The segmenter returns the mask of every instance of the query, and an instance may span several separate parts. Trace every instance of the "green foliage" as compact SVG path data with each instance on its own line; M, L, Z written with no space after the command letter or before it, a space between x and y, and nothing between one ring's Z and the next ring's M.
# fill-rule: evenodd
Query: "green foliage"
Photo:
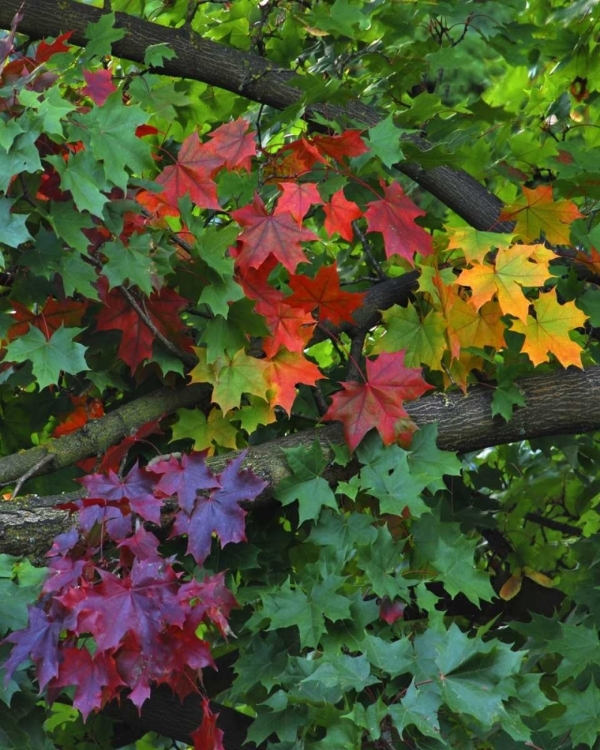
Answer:
M548 0L497 2L341 0L234 2L111 0L97 22L86 25L87 46L2 33L0 40L0 455L3 462L35 445L60 451L53 439L69 433L83 447L72 463L88 456L86 423L146 395L199 382L206 393L196 406L139 426L97 467L65 467L45 480L25 471L7 481L5 490L61 492L76 477L105 484L105 493L81 508L81 548L72 545L76 584L64 595L42 587L45 570L0 554L0 637L27 628L30 604L57 620L68 611L81 628L96 626L100 614L81 609L84 593L103 591L136 559L149 577L165 567L144 560L131 536L109 536L113 520L97 509L118 507L137 534L155 526L163 498L198 491L173 451L201 450L212 456L250 447L278 465L266 503L238 505L235 491L223 480L224 499L178 515L191 540L150 534L179 591L211 575L237 603L223 607L192 592L193 605L211 612L177 643L182 685L194 682L198 642L216 659L237 650L233 683L213 698L254 718L247 737L263 750L365 750L371 747L576 750L600 746L600 448L595 434L544 438L459 454L438 449L438 425L413 426L403 405L430 389L458 428L467 413L444 393L478 387L490 392L490 415L504 425L526 404L521 378L600 364L599 65L595 3ZM78 689L52 672L41 687L27 656L0 684L0 750L110 749L113 724L104 715L81 719ZM136 62L113 57L114 42L128 43L117 13L123 12L198 46L200 38L252 56L241 60L245 82L226 92L198 68L175 80L161 72L178 54L167 42L150 45ZM427 189L441 168L464 169L506 206L481 230L478 196L461 195L454 214L444 204L457 196ZM419 280L363 328L356 327L375 282L397 280L414 270ZM244 96L270 97L250 61L286 68L288 107L282 111ZM342 419L349 448L320 441L281 450L280 442L294 433ZM55 637L95 661L97 644L66 618ZM111 677L88 690L101 704L120 692L125 667L110 653ZM160 455L171 455L150 479L128 478ZM156 494L166 464L185 477ZM146 736L135 747L162 747L169 740ZM13 655L11 635L0 647L2 664ZM170 621L159 635L165 638L180 625Z

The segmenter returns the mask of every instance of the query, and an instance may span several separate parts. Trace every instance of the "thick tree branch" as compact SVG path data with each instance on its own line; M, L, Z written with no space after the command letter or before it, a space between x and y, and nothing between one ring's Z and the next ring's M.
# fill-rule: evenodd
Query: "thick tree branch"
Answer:
M573 368L522 380L518 383L528 406L516 409L510 423L490 415L493 386L477 385L466 393L436 394L405 404L409 414L418 426L438 422L438 447L463 453L510 442L562 434L576 434L600 429L600 366L582 370ZM70 521L65 513L51 509L57 498L26 497L0 505L0 552L27 556L38 562L43 561L43 554L49 547L49 535L67 529ZM331 445L343 441L342 426L336 423L316 430L307 430L273 442L249 448L245 465L271 484L260 500L267 500L272 490L289 472L282 449L300 445L309 447L316 439L322 444L328 462L334 460ZM208 459L213 471L220 471L233 454ZM135 412L137 401L127 405ZM197 392L198 386L189 386L191 393ZM45 524L51 524L48 532L43 528ZM181 400L188 389L183 389Z
M282 110L301 101L302 92L289 84L297 73L279 68L260 56L240 51L201 37L187 27L176 29L160 26L123 13L116 13L116 26L125 30L127 35L113 44L113 52L116 56L142 63L148 46L165 42L177 53L173 59L165 62L159 72L170 76L193 79L227 90L251 100ZM427 171L414 162L402 162L396 167L424 188L476 228L485 230L510 231L511 224L497 222L502 202L466 172L441 166ZM35 39L56 36L67 31L73 31L70 42L84 47L87 41L84 35L88 23L98 21L106 11L69 0L3 0L0 4L0 28L9 28L15 14L22 6L24 16L17 30ZM319 113L330 119L372 126L380 121L380 114L373 108L356 99L351 99L343 105L320 103L307 108L306 117ZM411 141L422 151L432 146L423 139L411 136Z

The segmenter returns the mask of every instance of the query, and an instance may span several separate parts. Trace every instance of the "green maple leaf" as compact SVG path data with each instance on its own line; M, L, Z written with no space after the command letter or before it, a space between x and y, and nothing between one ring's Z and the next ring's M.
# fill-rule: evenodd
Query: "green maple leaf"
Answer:
M358 547L356 558L357 565L363 570L374 593L380 596L388 596L392 601L398 596L408 599L408 581L397 571L402 562L402 552L400 546L395 543L387 527L383 525L377 529L377 538L375 542L367 546Z
M436 685L428 684L417 688L413 681L399 703L389 705L389 712L395 727L402 737L403 730L410 725L414 725L421 734L441 740L438 716L438 710L442 704L442 700Z
M491 601L496 595L490 583L488 575L475 567L473 559L477 542L466 538L461 532L458 523L442 522L433 514L415 521L412 527L413 536L417 547L423 558L436 568L447 592L452 596L462 593L478 607L480 599Z
M71 201L64 202L53 202L50 207L49 212L49 220L57 235L64 240L72 248L86 254L90 243L89 239L83 234L82 230L94 228L94 224L91 216L78 212Z
M7 348L6 360L20 362L27 360L32 361L33 373L37 380L40 390L49 385L58 383L62 371L73 374L89 369L84 356L87 347L73 341L74 337L80 333L82 329L60 327L48 341L38 328L31 326L28 332L11 343Z
M556 672L559 683L570 677L576 677L592 664L600 664L600 640L596 629L581 624L575 625L561 624L562 634L560 638L551 640L547 645L548 651L554 651L564 657Z
M335 496L326 480L321 476L327 464L324 458L320 444L316 440L308 450L301 445L284 451L288 465L294 476L283 479L276 487L275 496L285 506L297 500L299 506L299 524L309 519L316 521L323 506L338 508Z
M112 43L121 39L126 35L126 30L121 28L117 29L114 28L116 17L114 12L102 15L97 23L89 22L85 31L85 36L89 41L85 48L86 56L89 59L96 56L100 58L106 55L110 55Z
M400 143L400 137L403 131L395 126L393 120L393 116L389 115L388 117L382 120L376 125L369 129L369 141L371 150L387 167L391 167L403 159L404 155Z
M8 198L2 197L0 200L0 243L10 247L16 248L22 243L33 239L26 226L26 216L11 213L11 209L16 201Z
M70 191L78 211L88 210L94 216L101 217L104 205L108 202L108 197L101 192L110 188L109 184L105 181L103 166L87 151L80 151L71 155L67 161L60 155L47 157L46 160L53 165L61 178L61 189Z
M152 273L154 269L154 265L150 256L150 242L148 237L143 235L132 236L127 246L120 239L104 243L101 251L107 257L107 261L103 268L103 272L107 277L111 287L120 286L126 281L131 285L137 285L143 293L149 296L152 291Z
M43 169L42 165L36 145L36 141L40 132L32 131L17 135L7 153L0 153L0 191L5 193L13 177L24 172L34 173Z
M360 645L372 666L385 672L393 677L410 672L410 668L414 660L414 654L411 642L409 638L405 638L391 642L370 634L366 634L364 640Z
M83 142L97 160L102 160L106 178L116 186L126 191L129 171L138 174L153 168L150 144L135 135L137 126L146 122L149 116L136 106L127 106L123 104L121 92L116 92L108 97L104 105L94 107L85 113L81 113L73 118L73 123L70 127L70 136Z
M437 423L425 425L415 432L408 457L408 463L411 475L423 483L433 492L446 489L443 479L444 475L461 475L461 463L454 453L439 450L436 443L437 439L438 427Z
M247 356L242 348L232 356L226 352L217 357L214 362L208 363L206 356L206 349L195 348L200 363L190 372L192 382L209 383L214 386L212 400L219 405L224 413L235 407L239 407L243 392L266 398L267 386L263 374L268 364L256 358Z
M551 719L546 726L554 737L569 733L573 748L582 743L592 748L600 734L600 691L593 679L584 692L569 688L561 689L559 697L560 703L566 707L566 711L559 717Z

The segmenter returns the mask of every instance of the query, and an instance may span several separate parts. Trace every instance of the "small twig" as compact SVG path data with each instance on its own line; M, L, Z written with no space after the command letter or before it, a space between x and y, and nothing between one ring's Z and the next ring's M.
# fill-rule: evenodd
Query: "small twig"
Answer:
M123 285L120 289L130 304L150 330L158 341L171 353L183 362L187 366L193 367L197 362L196 358L180 350L160 332L145 310L141 306L130 291Z
M11 499L14 499L19 493L23 485L28 479L32 477L45 465L50 463L54 460L54 456L52 453L48 453L41 458L28 470L19 478L11 495Z
M535 523L541 526L567 534L577 536L581 536L583 532L581 529L572 525L559 522L549 518L547 518L537 513L530 512L525 515L525 520Z
M368 262L376 274L380 281L386 279L387 277L376 258L374 256L370 243L360 228L356 219L352 224L354 231L362 246L363 250Z

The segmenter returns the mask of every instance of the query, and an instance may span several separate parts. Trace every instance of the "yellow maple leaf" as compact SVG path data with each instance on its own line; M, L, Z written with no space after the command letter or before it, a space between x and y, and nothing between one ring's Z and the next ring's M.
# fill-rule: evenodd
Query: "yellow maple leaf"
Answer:
M542 186L532 189L523 187L523 196L514 203L504 208L499 216L500 221L516 221L515 233L526 241L532 241L539 240L543 232L548 242L559 245L570 245L570 226L574 220L583 216L575 204L567 200L553 201L552 186Z
M448 323L457 335L461 348L473 347L480 348L491 347L497 350L505 347L504 336L505 326L501 319L503 313L498 303L493 300L484 304L479 310L469 301L457 296L448 314Z
M471 227L449 228L449 242L447 248L448 250L461 249L465 258L468 263L478 262L482 262L487 254L493 248L506 247L510 245L512 240L512 235L481 231Z
M533 304L536 317L528 316L525 322L520 321L514 321L511 329L525 335L525 340L522 349L529 357L535 366L548 360L548 354L552 353L564 367L571 365L582 367L581 356L581 346L569 338L570 332L582 326L586 319L586 315L575 306L574 302L567 302L561 305L556 298L555 291L541 295Z
M541 287L551 275L547 264L555 255L541 245L515 245L511 247L499 249L493 265L476 263L472 268L462 271L457 282L472 289L471 301L477 309L496 296L503 313L511 315L525 321L528 313L530 302L523 293L523 288Z

